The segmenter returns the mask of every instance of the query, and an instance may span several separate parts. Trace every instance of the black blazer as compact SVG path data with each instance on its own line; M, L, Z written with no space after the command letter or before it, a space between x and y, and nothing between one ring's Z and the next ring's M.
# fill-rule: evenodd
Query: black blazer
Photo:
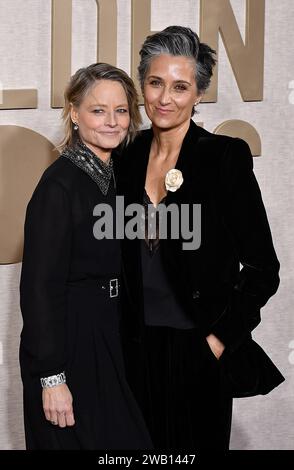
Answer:
M181 305L194 319L203 335L214 333L226 346L222 362L227 364L242 353L241 363L249 351L255 362L258 354L262 364L266 364L267 383L249 391L245 395L267 392L284 379L263 351L251 338L251 331L260 323L260 309L277 290L279 283L279 263L274 249L269 225L258 185L253 172L253 159L247 143L240 139L212 134L198 126L192 121L184 140L176 166L183 174L184 182L176 192L168 192L166 204L201 204L201 243L199 249L191 251L182 249L183 239L176 240L168 239L160 241L165 271ZM122 248L124 275L127 294L124 301L122 330L127 338L142 344L144 318L140 247L140 241L124 239ZM125 196L125 205L136 203L142 204L146 173L153 131L149 129L141 132L132 145L125 151L118 180L118 192Z

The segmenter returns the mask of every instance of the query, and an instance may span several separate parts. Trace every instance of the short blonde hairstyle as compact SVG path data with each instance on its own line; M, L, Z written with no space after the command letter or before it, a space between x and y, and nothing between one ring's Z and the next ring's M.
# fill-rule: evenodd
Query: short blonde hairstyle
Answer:
M124 89L127 97L130 117L130 124L126 138L122 144L126 144L133 140L137 132L142 121L138 104L138 95L134 84L131 78L123 70L106 63L96 63L80 69L72 76L66 88L64 95L65 102L62 114L64 125L65 134L63 139L59 146L61 150L68 146L73 146L76 138L77 133L74 130L74 125L71 118L71 110L72 106L78 108L89 91L99 80L107 80L119 82Z

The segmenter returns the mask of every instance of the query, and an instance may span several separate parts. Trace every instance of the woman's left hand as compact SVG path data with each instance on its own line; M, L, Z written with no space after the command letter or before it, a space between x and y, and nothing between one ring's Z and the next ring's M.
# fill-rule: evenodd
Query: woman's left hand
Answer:
M220 359L221 355L222 355L225 348L224 344L213 334L209 334L206 338L206 340L211 350L217 359Z
M72 395L67 385L64 383L49 388L43 388L42 395L43 407L46 419L52 423L50 424L58 425L62 428L69 426L73 426L75 423L73 409L73 400Z

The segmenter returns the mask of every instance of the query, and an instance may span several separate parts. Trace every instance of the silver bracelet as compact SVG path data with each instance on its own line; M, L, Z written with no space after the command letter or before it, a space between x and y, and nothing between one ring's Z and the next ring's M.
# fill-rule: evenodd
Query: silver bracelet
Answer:
M66 383L66 379L65 372L61 372L60 374L49 376L50 377L40 378L42 388L49 388L62 384Z

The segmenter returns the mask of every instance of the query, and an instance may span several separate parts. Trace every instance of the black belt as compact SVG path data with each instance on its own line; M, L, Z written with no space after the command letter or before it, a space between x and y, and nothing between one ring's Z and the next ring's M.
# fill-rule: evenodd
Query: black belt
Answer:
M89 286L92 288L97 288L100 292L104 294L110 298L115 298L119 296L120 287L120 283L119 278L98 278L96 279L88 279L69 282L68 285L72 287L85 287Z

